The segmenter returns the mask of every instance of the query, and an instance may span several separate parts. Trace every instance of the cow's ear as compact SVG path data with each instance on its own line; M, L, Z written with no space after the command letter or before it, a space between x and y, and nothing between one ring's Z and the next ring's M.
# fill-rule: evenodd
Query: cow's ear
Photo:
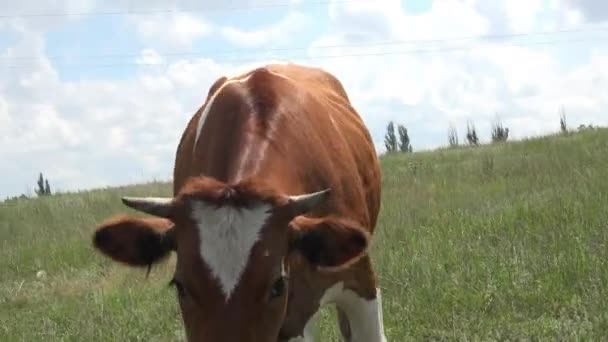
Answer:
M149 266L158 262L176 248L174 232L174 224L170 220L161 218L140 218L124 216L118 216L110 219L98 226L93 237L93 245L105 255L115 260L131 266Z
M334 271L340 270L355 262L365 254L370 240L370 235L361 225L351 220L329 216L322 218L309 218L302 216L298 216L291 221L290 226L290 251L296 251L300 253L313 265L319 269Z

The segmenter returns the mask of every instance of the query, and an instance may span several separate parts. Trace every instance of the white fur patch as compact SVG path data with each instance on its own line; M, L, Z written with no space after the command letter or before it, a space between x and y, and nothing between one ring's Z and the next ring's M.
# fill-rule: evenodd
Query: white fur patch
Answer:
M297 336L288 340L288 342L314 342L314 325L316 322L317 317L318 313L315 313L309 320L306 324L303 330L304 330L302 335L301 336Z
M215 208L203 202L194 202L192 216L197 223L200 242L200 254L203 260L210 268L213 274L218 280L227 300L238 283L242 273L247 265L253 245L258 241L260 232L268 217L270 206L265 204L261 204L251 209L228 207Z
M373 300L367 300L362 298L353 291L345 288L343 282L339 282L330 288L326 290L321 300L321 305L333 303L340 307L346 315L350 324L351 332L352 342L361 342L365 341L372 342L386 342L386 338L384 332L381 293L381 289L377 289L377 297Z

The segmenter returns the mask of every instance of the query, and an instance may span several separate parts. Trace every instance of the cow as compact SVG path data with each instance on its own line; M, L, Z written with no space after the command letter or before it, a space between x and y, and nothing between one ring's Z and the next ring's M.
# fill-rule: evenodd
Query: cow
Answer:
M328 303L336 306L340 333L347 342L385 342L380 287L370 259L369 248L379 215L381 195L381 169L371 136L339 80L323 68L290 63L267 63L232 77L222 76L212 84L202 105L190 120L178 143L173 173L173 196L168 198L150 197L122 197L123 205L148 215L114 216L99 224L93 234L93 243L97 250L113 260L135 267L151 267L175 251L176 265L171 283L175 288L188 341L239 341L243 342L312 341L312 325L320 308Z

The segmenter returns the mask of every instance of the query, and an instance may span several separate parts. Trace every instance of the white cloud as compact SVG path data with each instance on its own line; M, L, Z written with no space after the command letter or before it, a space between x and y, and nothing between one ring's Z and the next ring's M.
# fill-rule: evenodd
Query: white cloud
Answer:
M145 49L141 52L141 56L136 59L136 62L139 64L150 65L154 65L163 63L163 58L156 50L152 49Z
M592 0L565 0L564 2L566 6L579 12L590 21L595 22L605 22L608 18L608 2L604 1Z
M494 34L519 33L560 30L578 27L584 23L584 14L580 6L576 4L580 0L568 0L564 1L556 0L524 0L500 1L489 1L477 0L474 6L481 14L488 18L491 27L490 31Z
M448 124L456 123L461 137L468 119L473 120L484 140L488 139L490 123L498 113L515 138L559 130L558 107L564 104L571 126L582 123L608 124L605 112L608 105L608 51L590 44L559 48L550 46L517 46L474 40L348 48L344 47L317 48L321 46L396 40L441 39L518 31L553 29L578 25L589 19L580 9L556 5L556 0L545 2L535 0L527 6L520 2L481 6L481 1L437 0L429 11L415 15L406 12L397 0L375 2L335 2L329 7L331 20L328 31L317 39L310 50L312 56L343 55L388 52L385 56L321 58L301 61L323 67L339 78L371 131L378 149L383 150L383 135L388 119L407 124L415 150L445 144ZM136 64L164 64L158 67L143 67L132 75L118 79L65 81L47 58L43 31L22 21L5 21L4 30L20 37L15 45L0 51L0 57L36 56L31 68L14 70L0 76L0 153L10 165L0 170L0 190L17 195L34 182L39 171L43 171L55 188L70 189L144 181L153 178L168 179L171 175L175 148L187 122L205 99L209 87L220 75L231 75L254 66L259 63L227 65L208 58L189 60L171 60L151 48L143 49L135 59ZM189 47L198 39L214 33L215 28L192 13L140 17L129 21L147 41L174 47ZM222 29L219 37L242 46L287 44L309 22L298 11L257 30L247 31L236 26ZM158 9L163 4L141 4Z
M556 107L561 104L565 107L567 114L572 115L578 123L586 123L607 124L608 118L605 114L608 103L608 72L606 67L608 60L608 54L593 54L590 63L580 66L569 72L562 73L563 77L553 77L551 81L546 83L534 100L521 101L520 105L538 118L545 119L553 118L556 114Z
M529 32L537 30L539 25L542 24L542 20L539 20L539 15L543 10L544 0L511 0L502 3L503 8L510 24L510 28L512 32Z
M196 0L173 0L169 1L163 0L132 0L128 1L122 0L115 0L116 2L128 4L129 7L134 10L145 11L162 9L166 9L168 7L173 7L177 9L196 10L207 10L230 9L256 6L272 4L281 4L282 2L263 0L232 0L228 1L224 0L208 0L203 2ZM297 3L299 0L291 0L290 3Z
M199 17L183 12L175 12L173 13L161 13L150 15L130 17L130 22L134 25L137 31L145 40L159 43L172 48L190 48L195 40L213 33L213 26Z
M109 142L109 147L113 149L117 149L126 146L126 145L128 141L126 130L124 127L119 126L115 126L110 128L109 137L108 136Z
M486 19L461 0L438 0L433 2L431 10L422 14L412 15L406 13L400 0L379 0L375 2L354 2L354 3L335 1L330 5L330 16L332 20L332 28L351 40L375 41L390 40L417 40L458 37L483 34L487 32L489 24Z
M11 120L11 118L9 115L8 105L5 99L1 97L0 98L0 134L5 134L9 133L2 130L7 127Z
M289 42L292 36L305 27L308 22L308 18L300 12L289 12L286 16L271 26L254 30L244 30L233 27L226 27L221 29L222 36L231 43L241 46L251 47L265 45L272 43L274 46L278 45L282 45Z
M6 15L25 15L48 14L75 13L87 12L100 3L96 0L70 0L48 1L26 0L21 1L8 1L3 3L1 11Z
M133 77L122 80L92 80L62 81L44 55L44 47L39 34L24 29L20 34L19 43L8 51L20 55L37 56L39 62L26 69L17 69L0 79L0 153L13 166L0 170L0 196L20 193L26 190L41 170L50 180L55 189L71 190L111 184L123 184L155 178L170 179L174 152L181 133L187 122L204 100L208 87L221 74L227 73L224 67L207 60L172 63L167 69L144 68ZM140 61L149 63L163 61L156 51L148 49L142 51Z
M481 49L476 52L483 60L496 66L502 74L503 80L506 83L507 89L511 94L517 97L528 90L538 91L542 88L548 87L559 72L559 67L557 62L551 54L521 46L502 46L498 45L488 49Z
M186 89L196 89L200 95L201 101L203 101L207 94L205 88L210 86L214 81L224 73L224 69L211 59L203 58L193 61L178 61L170 65L167 69L167 77L177 86Z
M190 48L196 39L218 33L230 42L242 46L257 46L270 43L279 44L285 42L289 35L302 28L306 23L306 16L297 12L289 12L283 19L268 27L255 30L245 30L232 26L225 27L220 30L213 26L207 18L211 18L218 13L222 14L234 9L277 4L279 3L262 0L238 0L227 3L223 1L208 1L203 4L192 0L175 0L168 6L174 8L176 12L164 13L158 13L153 15L137 16L131 19L140 35L148 41L159 43L171 48ZM159 10L166 10L168 5L164 3L144 2L137 1L129 5L134 11ZM296 4L300 1L291 0L290 4ZM256 16L263 12L255 12Z
M70 14L90 12L96 9L102 2L98 0L63 0L51 1L23 0L21 1L3 1L0 9L0 13L6 17L0 20L0 30L3 26L25 26L35 31L45 31L56 27L67 21L73 21L82 20L83 16L62 16L61 14ZM40 16L46 14L53 14L49 16Z
M319 56L358 53L389 53L384 56L320 60L321 64L338 75L345 85L370 128L381 151L386 121L390 119L407 125L414 136L413 141L420 147L431 147L446 143L445 133L449 123L456 123L461 133L466 127L466 120L473 120L487 142L491 122L498 117L511 129L511 136L515 138L546 133L559 129L558 107L562 104L573 111L571 122L591 122L606 124L608 119L603 112L608 104L597 93L606 89L597 86L598 71L594 75L583 63L574 68L571 61L565 66L561 60L567 53L570 59L583 61L585 52L594 50L592 45L577 46L573 49L560 49L549 46L518 45L470 39L428 44L421 43L357 49L340 47L329 49L312 49L311 54ZM557 29L560 23L567 27L581 20L572 11L568 12L551 2L534 1L526 6L520 1L500 4L507 12L499 30L490 14L503 13L485 6L485 14L479 7L479 2L446 0L434 2L430 11L415 15L406 13L398 1L384 1L380 3L345 4L337 2L331 9L333 23L331 32L317 41L314 46L349 44L353 39L375 41L437 39L478 36L490 33ZM599 67L601 58L596 56L592 65ZM423 52L437 48L437 53Z

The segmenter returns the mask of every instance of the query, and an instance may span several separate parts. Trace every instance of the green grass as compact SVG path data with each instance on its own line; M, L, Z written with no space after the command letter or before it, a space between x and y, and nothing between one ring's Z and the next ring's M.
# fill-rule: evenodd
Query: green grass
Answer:
M378 233L371 251L383 288L385 328L389 341L451 340L603 340L608 335L608 149L608 129L496 145L382 157L384 181L383 204ZM93 227L109 215L126 211L118 198L123 194L170 195L169 184L153 183L122 189L108 189L0 204L0 341L63 340L171 341L183 339L181 320L173 290L167 286L174 260L154 268L147 281L144 271L133 270L111 262L93 251L90 242ZM317 327L321 341L339 341L332 309L324 309ZM41 279L35 277L38 270L44 270L48 275Z

